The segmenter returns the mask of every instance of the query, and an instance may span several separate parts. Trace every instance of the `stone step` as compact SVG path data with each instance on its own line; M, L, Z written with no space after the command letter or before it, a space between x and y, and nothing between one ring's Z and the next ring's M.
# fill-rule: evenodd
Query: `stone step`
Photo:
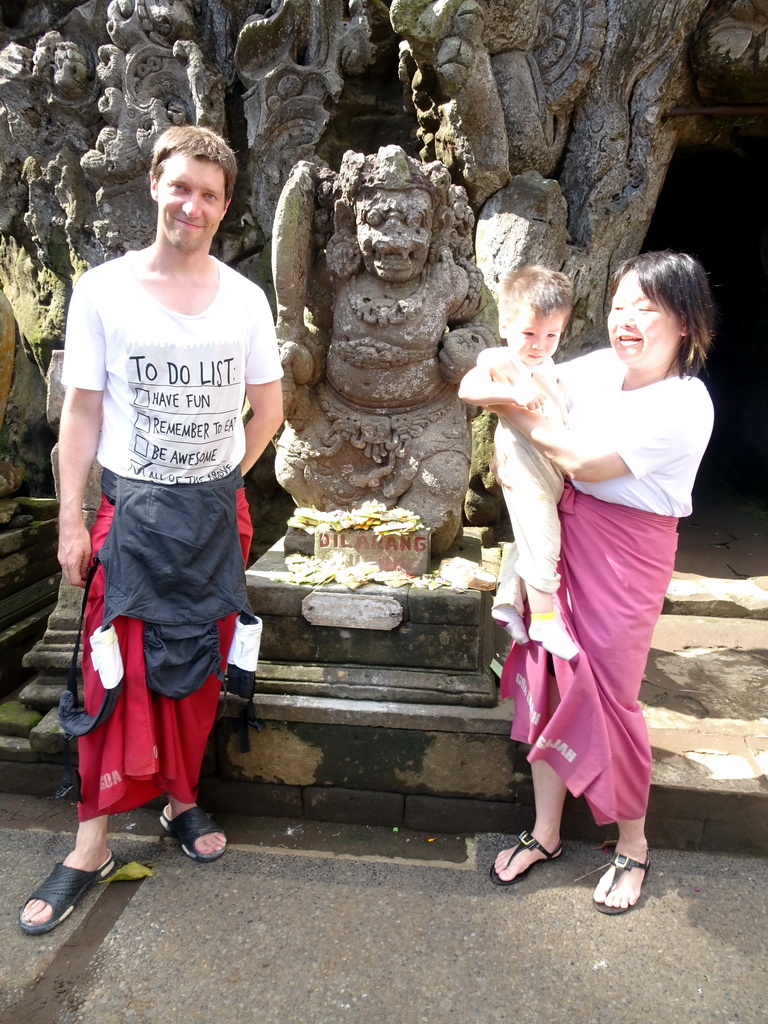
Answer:
M55 553L58 534L58 524L56 520L41 522L34 522L25 527L3 530L0 534L0 558L34 545L35 553L38 558L41 552L50 550Z
M724 579L699 576L695 574L675 573L668 589L663 610L667 614L743 618L768 619L768 577L741 579Z
M32 749L30 740L24 737L0 735L0 766L4 762L36 763L40 761L40 755ZM4 787L0 786L0 791L9 792ZM16 792L14 787L10 792ZM54 777L51 773L51 782ZM52 789L49 795L53 795Z
M39 711L26 707L17 700L9 700L0 704L0 736L28 738L32 729L42 721L43 716Z
M41 579L57 575L60 571L58 560L55 554L40 561L26 562L24 552L9 556L8 572L0 578L0 599L12 596L21 589Z
M61 756L63 731L59 723L57 709L50 709L30 732L29 739L32 750L42 756L48 755Z
M653 788L650 815L660 814L679 829L677 845L703 844L704 848L768 854L768 625L764 620L684 615L663 615L657 625L640 696L648 723L654 757Z
M54 575L38 581L29 586L20 590L11 597L0 600L0 632L8 629L27 616L44 609L47 620L55 605L59 579L59 575Z
M512 701L486 708L275 692L258 694L255 706L266 727L260 734L251 731L251 752L240 753L237 703L231 700L216 727L200 792L207 809L397 826L401 824L440 831L510 831L531 826L532 810L530 771L522 749L508 740ZM664 613L657 626L641 693L655 757L648 831L652 845L768 854L768 693L767 578L727 581L677 573L670 586ZM54 708L65 682L74 637L69 625L78 611L78 594L70 596L29 663L40 670L19 696L24 705L50 712L45 729L38 729L35 744L0 745L0 789L9 792L54 792L60 782ZM611 831L596 828L583 801L568 800L564 825L565 836L600 841ZM298 672L292 685L299 690L307 681Z
M67 682L66 675L47 675L39 674L23 687L19 695L20 702L26 706L45 712L58 705L59 697L62 691L66 688ZM83 694L81 681L78 690L81 703Z
M514 705L509 700L491 709L346 700L288 695L257 695L256 710L266 726L260 734L251 731L251 752L240 752L236 702L231 701L216 728L216 762L201 783L201 797L208 810L364 823L417 826L438 831L508 831L530 826L532 798L529 769L522 751L507 738ZM746 644L757 623L740 623L733 647L717 643L735 623L663 617L657 630L642 694L655 758L648 830L653 846L768 854L768 731L765 718L756 717L765 685L765 652ZM54 792L60 783L57 727L53 711L36 731L35 742L0 743L0 789L7 792ZM568 800L563 834L572 839L603 840L610 830L596 828L582 801ZM710 630L706 638L689 634L680 639L682 625ZM750 667L740 672L733 651ZM743 712L739 702L745 692L749 697Z

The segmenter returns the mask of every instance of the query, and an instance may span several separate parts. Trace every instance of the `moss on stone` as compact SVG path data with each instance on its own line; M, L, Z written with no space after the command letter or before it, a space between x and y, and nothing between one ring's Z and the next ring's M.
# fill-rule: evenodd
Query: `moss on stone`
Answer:
M31 731L43 718L41 713L33 709L24 706L18 701L8 701L0 705L0 735L23 737L28 737Z
M46 373L53 349L62 347L65 327L67 299L71 290L70 280L61 277L48 268L36 265L28 253L12 238L0 239L0 287L11 304L23 342L43 375Z

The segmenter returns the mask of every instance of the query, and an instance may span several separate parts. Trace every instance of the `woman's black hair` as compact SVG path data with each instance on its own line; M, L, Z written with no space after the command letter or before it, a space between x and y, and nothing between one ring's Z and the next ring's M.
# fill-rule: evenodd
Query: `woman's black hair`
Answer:
M666 250L644 253L626 260L614 273L611 288L611 298L615 292L621 279L629 273L636 273L640 288L646 296L680 318L687 331L681 339L678 357L680 376L695 376L703 367L713 339L716 317L716 309L705 270L698 260L687 254Z

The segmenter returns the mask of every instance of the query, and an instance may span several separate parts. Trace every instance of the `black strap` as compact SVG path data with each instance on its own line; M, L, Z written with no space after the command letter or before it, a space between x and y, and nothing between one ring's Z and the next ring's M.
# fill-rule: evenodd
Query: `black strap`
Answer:
M78 708L77 672L81 638L84 622L84 618L90 587L99 565L98 557L94 557L87 573L85 584L80 616L74 648L68 674L67 689L72 696L71 701L74 708ZM61 786L53 797L59 799L69 794L73 789L75 772L70 745L72 735L66 731L62 733L63 775Z
M242 753L247 753L250 749L250 743L248 730L249 726L253 728L258 732L262 731L264 727L264 722L256 716L253 700L249 700L243 709L240 718L240 748Z

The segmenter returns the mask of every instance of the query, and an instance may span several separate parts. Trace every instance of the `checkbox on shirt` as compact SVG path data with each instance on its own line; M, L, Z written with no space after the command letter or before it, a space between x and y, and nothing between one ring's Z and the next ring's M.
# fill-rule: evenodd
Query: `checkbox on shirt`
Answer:
M146 458L149 450L149 444L146 438L145 438L140 435L135 435L133 441L133 449L134 453L142 457Z

